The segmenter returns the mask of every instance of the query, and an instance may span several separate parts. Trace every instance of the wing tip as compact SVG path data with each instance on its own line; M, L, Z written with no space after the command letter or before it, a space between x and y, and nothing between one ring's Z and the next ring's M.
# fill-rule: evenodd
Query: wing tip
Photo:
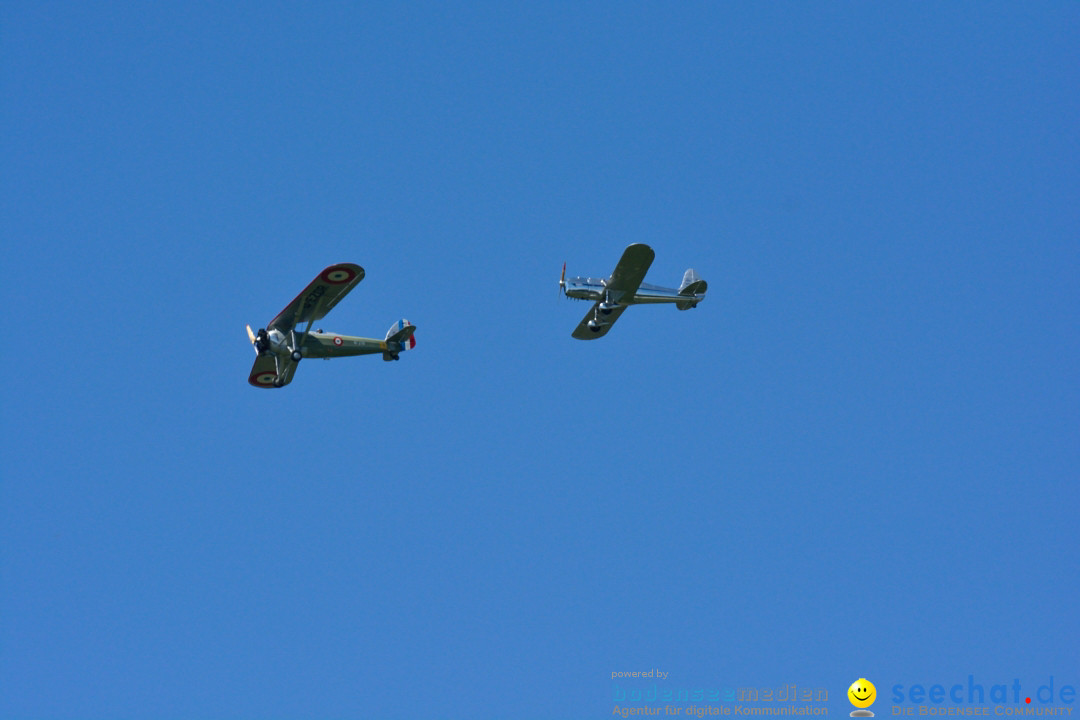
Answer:
M365 276L365 272L363 268L357 264L353 263L337 263L326 268L320 273L317 279L332 285L336 285L353 284L362 280Z

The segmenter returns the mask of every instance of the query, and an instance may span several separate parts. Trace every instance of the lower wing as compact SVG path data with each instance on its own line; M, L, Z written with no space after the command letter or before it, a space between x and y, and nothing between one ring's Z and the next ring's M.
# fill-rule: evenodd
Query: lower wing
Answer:
M604 336L626 308L623 304L606 311L600 310L601 302L596 302L586 314L572 334L572 337L583 340L595 339Z
M249 377L249 383L255 387L266 388L272 388L283 387L291 381L297 367L297 363L289 358L267 354L257 356ZM279 362L283 365L279 371Z

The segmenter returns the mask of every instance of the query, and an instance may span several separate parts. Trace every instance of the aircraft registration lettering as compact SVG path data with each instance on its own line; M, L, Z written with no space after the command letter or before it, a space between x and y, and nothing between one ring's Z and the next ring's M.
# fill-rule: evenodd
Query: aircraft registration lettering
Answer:
M326 291L326 286L318 286L311 292L305 298L303 306L304 310L307 310L314 306Z

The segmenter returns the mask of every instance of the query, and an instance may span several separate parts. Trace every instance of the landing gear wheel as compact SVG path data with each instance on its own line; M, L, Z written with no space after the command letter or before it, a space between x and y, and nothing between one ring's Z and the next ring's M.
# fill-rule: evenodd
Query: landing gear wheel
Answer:
M303 356L300 350L294 350L291 355L291 359L295 362L299 362Z

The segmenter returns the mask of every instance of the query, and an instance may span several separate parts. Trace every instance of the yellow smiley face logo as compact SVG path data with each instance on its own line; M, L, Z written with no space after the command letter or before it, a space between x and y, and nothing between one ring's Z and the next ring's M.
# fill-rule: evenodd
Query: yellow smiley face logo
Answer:
M851 703L858 708L866 708L873 704L876 698L876 689L874 685L864 678L861 678L849 687L848 696Z

